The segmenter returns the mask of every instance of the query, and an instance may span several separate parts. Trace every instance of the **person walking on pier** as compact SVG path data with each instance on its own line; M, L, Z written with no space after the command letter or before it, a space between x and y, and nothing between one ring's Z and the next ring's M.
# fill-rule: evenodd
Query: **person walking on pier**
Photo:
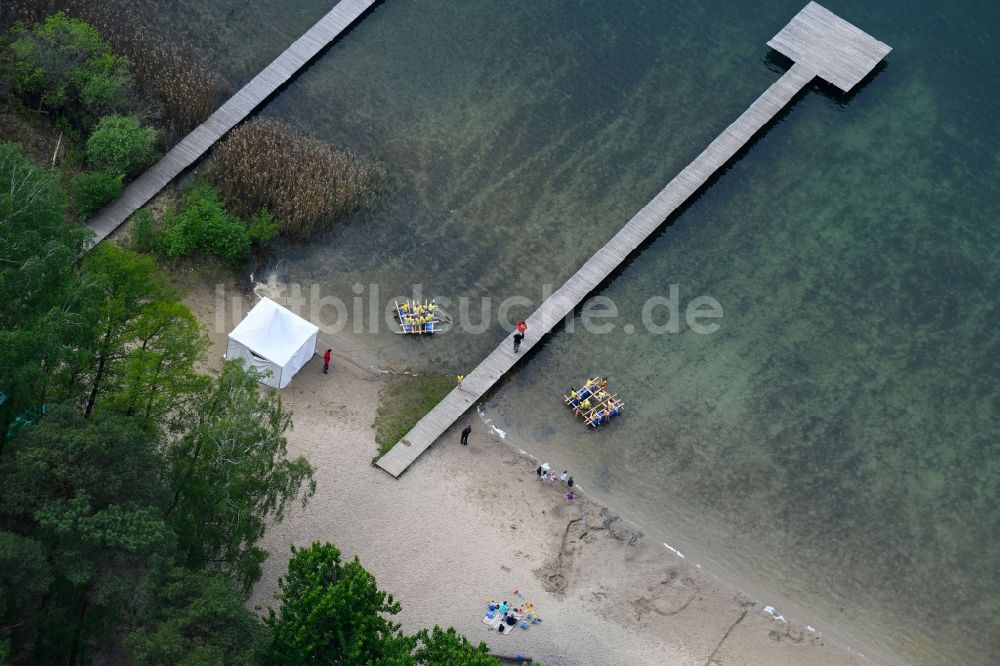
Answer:
M326 349L323 355L324 364L323 369L323 374L328 374L329 367L331 360L331 349Z
M462 445L468 445L468 438L472 431L471 423L467 423L467 424L461 433L461 438L460 440Z
M514 334L513 339L514 353L518 353L519 349L521 343L525 336L519 331Z

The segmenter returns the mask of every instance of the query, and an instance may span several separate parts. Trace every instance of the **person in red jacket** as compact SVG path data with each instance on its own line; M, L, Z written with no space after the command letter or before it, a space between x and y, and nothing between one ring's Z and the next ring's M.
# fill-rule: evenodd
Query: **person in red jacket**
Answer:
M323 369L323 374L328 374L328 371L331 359L331 349L326 349L323 355L324 364Z

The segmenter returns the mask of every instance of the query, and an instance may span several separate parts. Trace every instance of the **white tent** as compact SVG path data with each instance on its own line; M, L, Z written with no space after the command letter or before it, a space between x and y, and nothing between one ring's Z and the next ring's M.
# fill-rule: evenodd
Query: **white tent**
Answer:
M227 359L243 358L248 366L253 367L265 374L270 370L271 375L261 378L262 383L277 388L284 388L295 374L315 353L318 327L267 298L263 298L247 315L228 336Z

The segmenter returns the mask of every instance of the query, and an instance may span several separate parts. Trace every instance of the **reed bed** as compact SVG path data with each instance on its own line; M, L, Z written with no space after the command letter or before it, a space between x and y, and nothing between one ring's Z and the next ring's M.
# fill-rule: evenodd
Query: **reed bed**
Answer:
M281 234L299 240L304 240L329 229L335 221L346 215L369 210L383 190L386 178L385 169L377 162L364 159L351 152L337 149L330 145L304 135L287 124L272 120L254 119L237 127L216 147L209 172L210 177L233 211L247 217L263 207L271 210L278 222Z
M206 119L220 102L221 88L214 74L193 56L190 50L182 45L169 43L149 30L140 18L140 11L156 11L157 2L124 2L120 0L3 0L3 7L0 11L0 25L7 28L16 21L32 24L60 11L92 24L117 53L128 58L138 87L154 99L162 110L161 122L173 140L181 137Z

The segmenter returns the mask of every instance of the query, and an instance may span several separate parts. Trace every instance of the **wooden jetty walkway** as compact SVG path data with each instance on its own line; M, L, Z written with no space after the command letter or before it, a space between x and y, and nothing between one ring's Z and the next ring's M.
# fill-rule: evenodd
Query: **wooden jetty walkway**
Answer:
M846 92L864 78L891 51L889 47L814 2L809 2L767 45L789 58L795 63L711 143L562 286L543 302L527 320L529 336L522 344L520 354L514 355L510 338L506 339L450 393L415 425L409 433L377 462L378 466L397 477L500 379L518 360L615 270L654 231L791 101L797 93L818 76Z
M213 113L208 119L196 128L176 145L154 165L126 187L121 196L97 213L86 225L95 233L90 248L102 241L133 213L144 205L158 193L172 180L197 160L217 141L252 112L373 5L376 0L341 0L336 6Z

